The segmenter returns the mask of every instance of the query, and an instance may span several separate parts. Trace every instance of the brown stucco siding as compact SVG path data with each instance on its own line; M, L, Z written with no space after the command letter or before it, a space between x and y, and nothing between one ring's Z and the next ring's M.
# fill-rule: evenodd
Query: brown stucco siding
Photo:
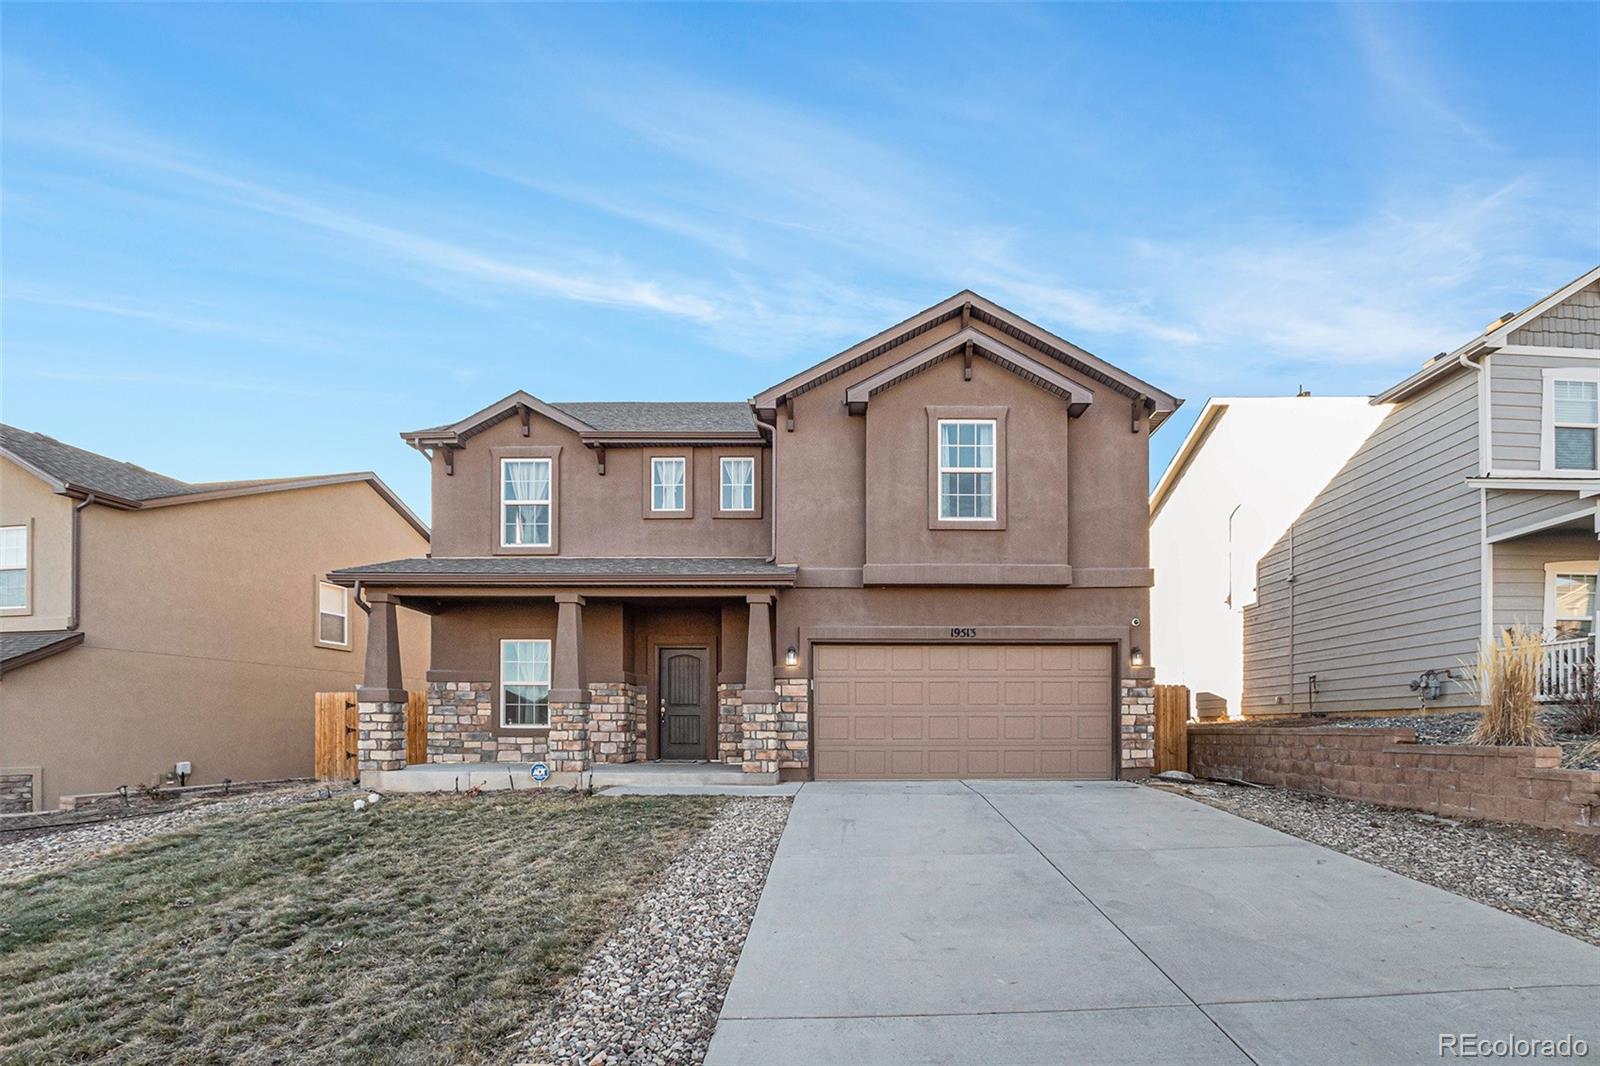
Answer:
M184 759L194 763L193 783L309 775L312 771L312 700L317 691L352 691L362 676L366 616L351 606L351 650L318 647L314 641L313 609L317 575L338 567L426 551L426 541L365 482L266 494L133 512L90 506L82 514L82 646L8 673L0 684L0 750L6 763L42 766L44 805L53 808L60 796L146 783ZM403 610L400 620L408 686L420 690L428 652L427 617Z
M599 474L596 452L585 447L576 433L536 413L530 417L530 435L523 438L520 419L503 421L472 437L452 457L454 474L447 473L443 454L435 455L432 465L434 509L433 554L439 558L498 554L500 541L496 449L557 448L555 540L564 556L691 556L764 558L769 552L770 487L764 469L768 461L765 448L757 446L675 447L608 447L604 475ZM664 521L647 516L648 462L651 455L690 455L691 516ZM757 461L762 518L720 517L720 456L752 455Z

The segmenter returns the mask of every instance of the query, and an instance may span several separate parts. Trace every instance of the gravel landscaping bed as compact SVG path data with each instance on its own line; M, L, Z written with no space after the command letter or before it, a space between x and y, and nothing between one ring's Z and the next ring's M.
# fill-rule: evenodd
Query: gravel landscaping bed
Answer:
M791 806L787 798L742 798L729 801L709 828L680 854L617 929L586 960L579 974L568 980L556 1002L538 1019L517 1059L522 1063L589 1064L698 1063L703 1059Z
M1441 714L1394 715L1379 717L1329 719L1319 724L1343 728L1407 728L1415 730L1418 744L1461 744L1467 742L1480 717L1476 710ZM1563 750L1562 766L1570 768L1600 769L1600 734L1568 733L1562 727L1567 712L1558 708L1547 708L1538 713L1539 720L1550 732L1555 741Z
M1506 825L1452 820L1429 814L1280 789L1204 784L1159 785L1289 834L1521 916L1600 946L1600 839Z
M300 784L229 799L201 802L158 814L128 816L83 826L71 826L51 830L16 834L18 839L0 844L0 882L20 879L51 870L77 860L131 844L211 818L327 798L339 791L349 791L349 786L308 785Z

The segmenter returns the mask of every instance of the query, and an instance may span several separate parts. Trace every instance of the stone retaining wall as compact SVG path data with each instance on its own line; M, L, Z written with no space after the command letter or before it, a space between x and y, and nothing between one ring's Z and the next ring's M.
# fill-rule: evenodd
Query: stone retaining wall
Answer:
M1411 729L1189 724L1189 771L1199 777L1230 777L1267 785L1441 814L1588 833L1600 833L1600 771L1561 769L1559 748L1418 745Z

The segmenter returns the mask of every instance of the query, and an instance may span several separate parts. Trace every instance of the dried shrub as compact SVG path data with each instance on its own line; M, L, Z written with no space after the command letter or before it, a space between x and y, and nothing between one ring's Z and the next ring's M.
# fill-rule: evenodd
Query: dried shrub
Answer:
M1519 627L1506 629L1498 639L1481 649L1477 664L1477 689L1483 702L1481 720L1468 741L1473 744L1525 746L1549 743L1551 738L1536 718L1536 699L1543 660L1542 636L1538 631Z
M1559 727L1566 732L1583 735L1600 733L1600 668L1592 654L1575 673L1568 690L1561 700L1564 715Z

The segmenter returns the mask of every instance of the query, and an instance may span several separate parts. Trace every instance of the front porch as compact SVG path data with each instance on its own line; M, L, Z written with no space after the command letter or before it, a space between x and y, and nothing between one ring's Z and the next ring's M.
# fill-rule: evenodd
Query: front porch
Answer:
M1577 501L1584 512L1574 516L1559 510L1535 530L1490 531L1492 579L1492 632L1515 628L1538 631L1544 640L1537 699L1542 702L1560 702L1576 697L1594 658L1600 600L1595 594L1600 561L1593 502ZM1554 506L1540 497L1525 493L1520 499L1528 506Z
M757 560L494 560L516 574L509 581L465 580L463 560L407 560L417 573L334 574L356 589L369 617L366 674L359 691L359 767L368 783L409 791L534 787L532 765L545 763L551 783L585 787L658 784L712 785L734 776L750 784L805 777L809 764L809 684L796 670L775 670L773 622L777 590L792 583L794 570ZM427 762L407 766L400 654L391 636L398 609L422 610L433 617L431 657L427 677Z

